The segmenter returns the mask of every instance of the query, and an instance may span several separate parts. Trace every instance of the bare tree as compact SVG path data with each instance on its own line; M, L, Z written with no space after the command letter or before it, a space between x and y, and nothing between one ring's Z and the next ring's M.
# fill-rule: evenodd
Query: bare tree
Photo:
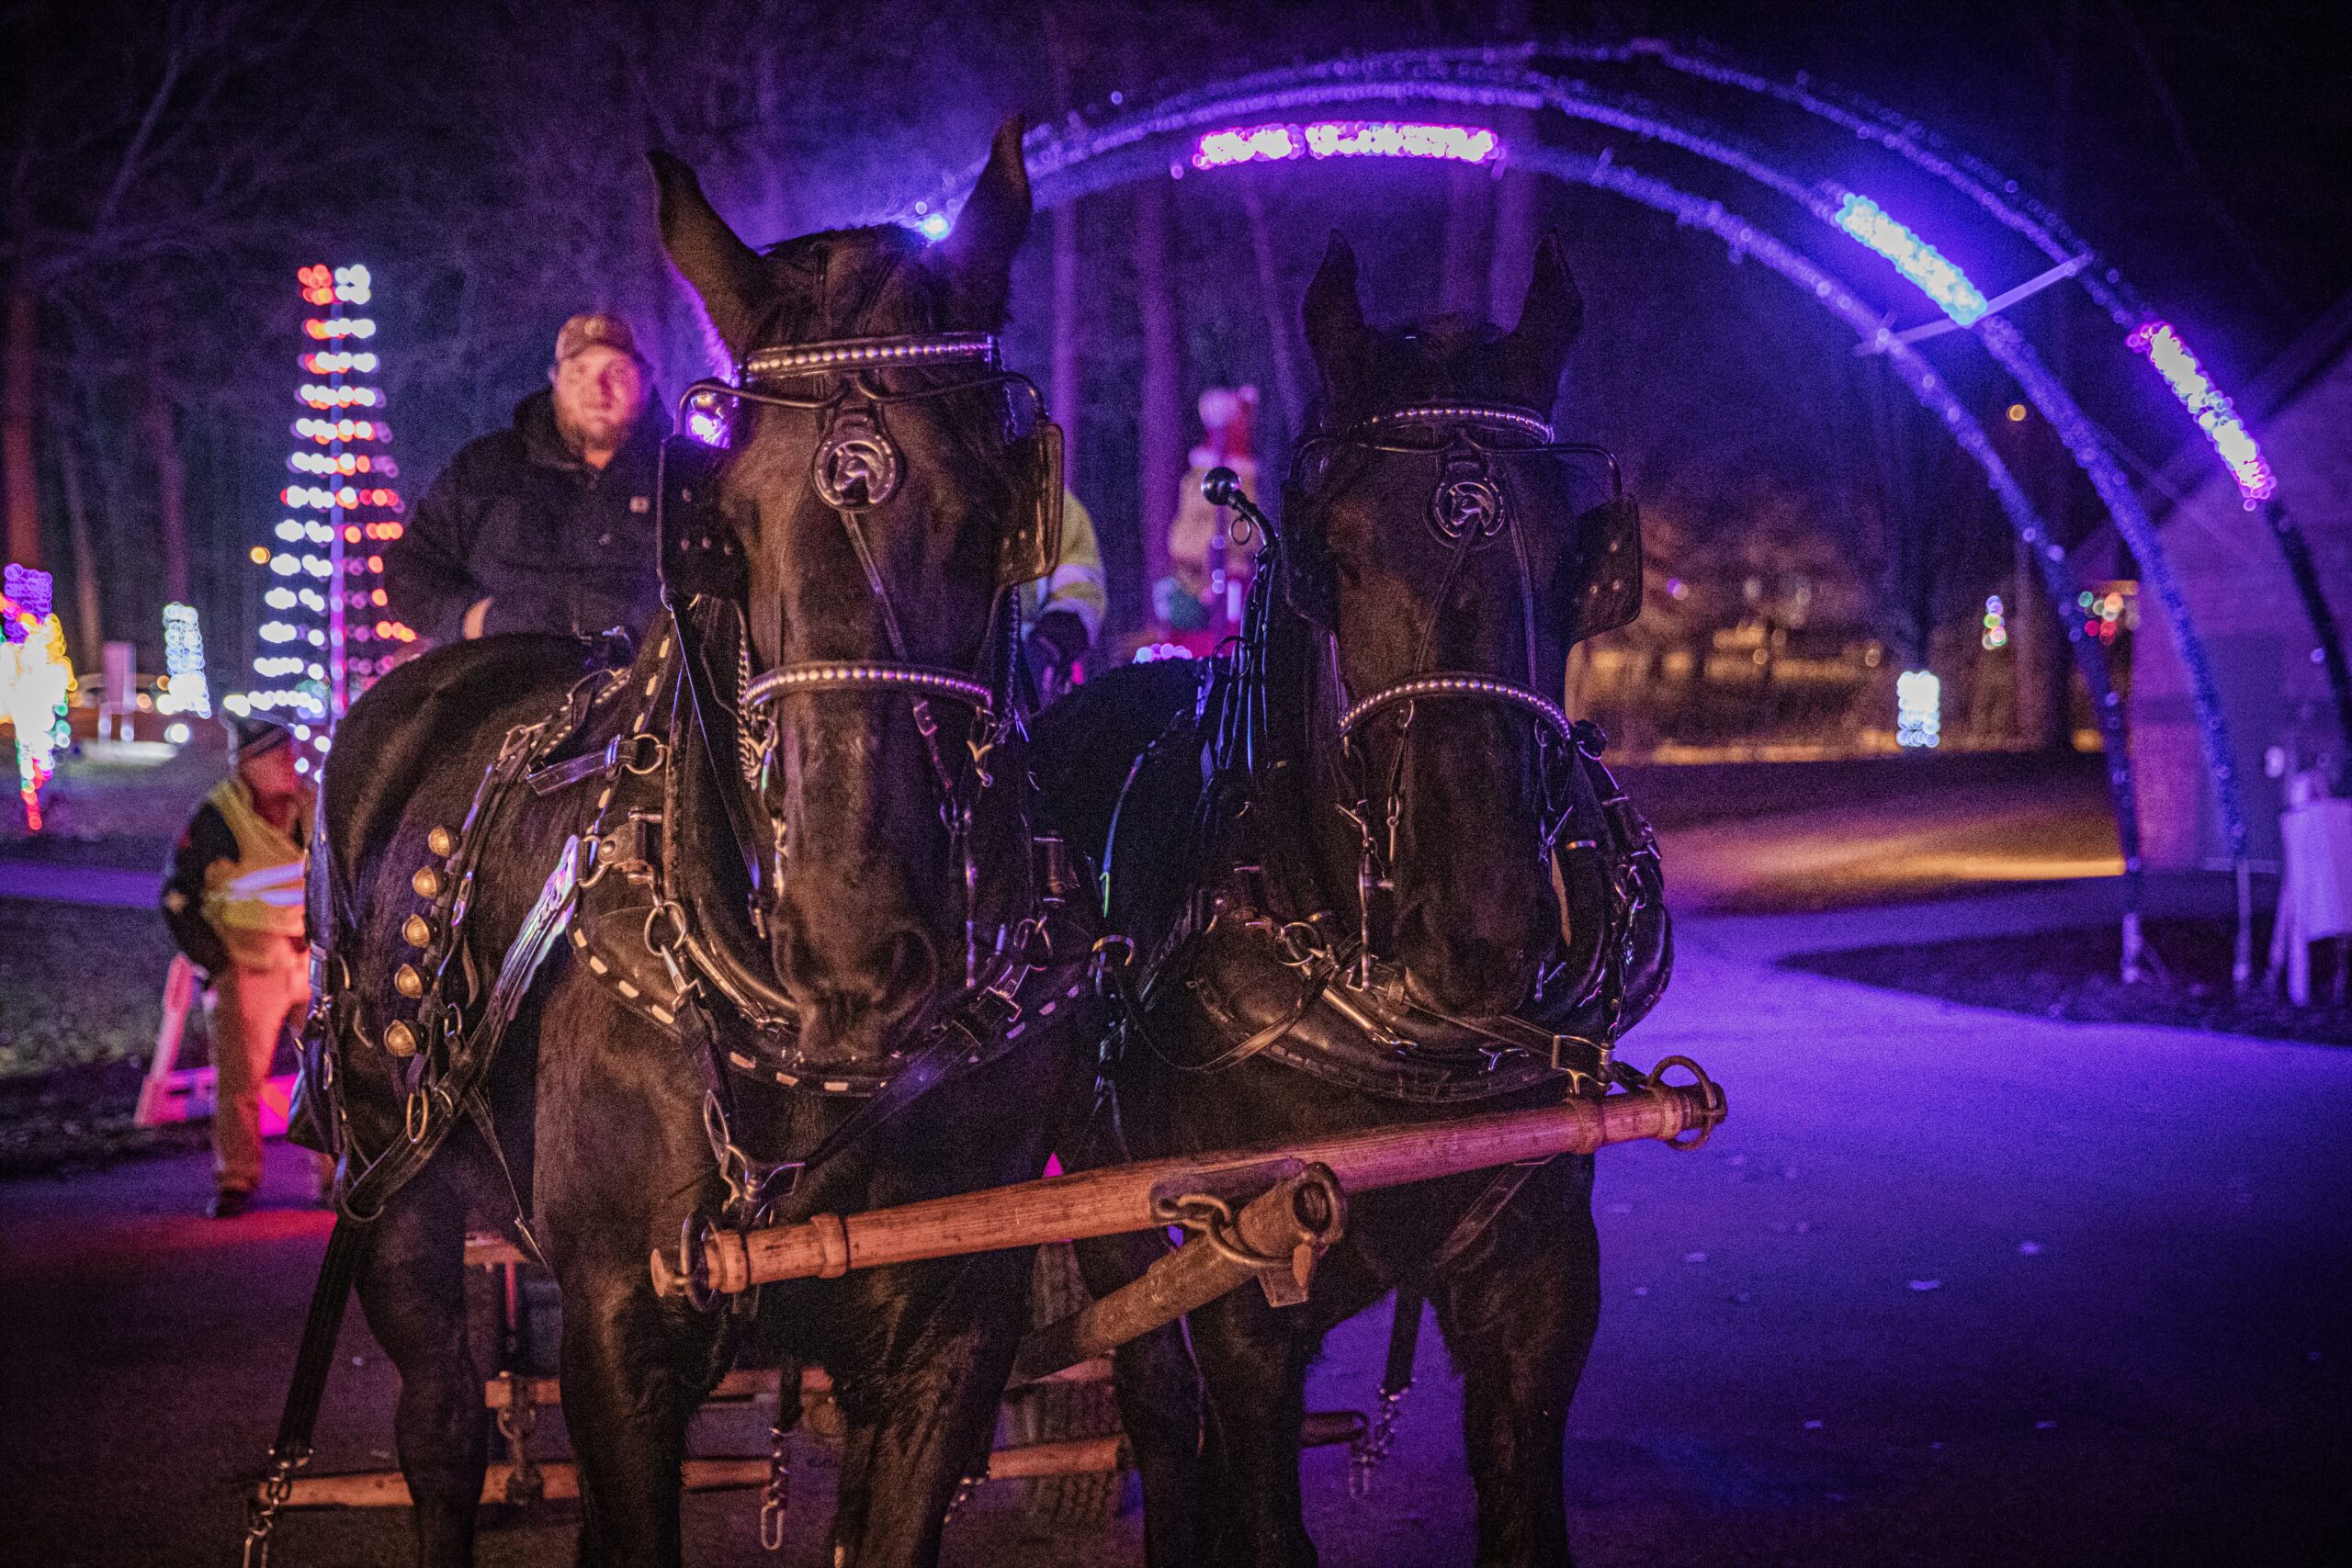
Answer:
M154 493L165 592L185 594L187 581L182 411L206 402L229 384L240 322L219 308L224 279L249 280L256 251L279 244L301 209L300 181L333 177L333 163L304 145L300 110L258 89L299 49L311 21L310 7L250 0L117 1L88 7L19 3L0 13L0 26L29 68L5 123L0 271L7 295L5 397L0 405L0 462L6 463L8 536L12 554L39 558L39 451L49 446L62 473L77 463L57 430L40 439L42 412L109 410L107 400L79 398L67 384L137 383L145 390L129 416L139 421ZM94 551L76 550L75 575L96 570ZM85 609L100 597L77 582L75 603ZM71 348L70 355L42 352L49 338Z

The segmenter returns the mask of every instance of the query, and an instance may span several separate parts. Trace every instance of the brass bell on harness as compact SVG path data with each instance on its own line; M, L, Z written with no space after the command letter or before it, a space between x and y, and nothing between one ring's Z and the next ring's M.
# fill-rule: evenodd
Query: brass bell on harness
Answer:
M456 845L456 838L447 827L436 826L429 830L426 840L428 850L434 854L446 857L452 852Z
M422 996L424 989L424 981L423 976L413 965L403 964L396 969L393 978L394 988L401 996L413 999Z
M389 1054L402 1058L413 1056L418 1051L418 1043L414 1031L408 1022L396 1021L387 1026L383 1038L384 1047Z
M412 886L419 897L429 898L436 897L443 886L443 879L439 871L430 865L418 868L412 879Z
M411 946L421 948L429 944L433 935L433 929L429 921L422 915L413 914L406 919L401 929L402 939Z

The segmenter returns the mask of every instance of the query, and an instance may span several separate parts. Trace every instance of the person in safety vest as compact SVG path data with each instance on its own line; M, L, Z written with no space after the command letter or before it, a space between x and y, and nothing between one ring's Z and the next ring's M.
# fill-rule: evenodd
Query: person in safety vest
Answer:
M1101 548L1091 515L1075 495L1065 491L1058 560L1049 576L1021 585L1020 600L1024 624L1029 626L1023 648L1041 701L1049 701L1068 689L1073 668L1093 644L1108 607Z
M430 488L403 535L382 550L390 612L435 644L507 632L551 632L593 637L614 628L639 633L659 607L659 568L654 506L658 453L667 425L628 323L615 314L585 313L569 319L558 336L549 383L517 404L512 426L464 446Z
M164 921L187 958L206 976L217 1087L213 1128L216 1192L209 1213L220 1219L243 1212L263 1174L259 1096L283 1028L300 1025L310 994L304 902L304 871L315 798L297 769L294 739L288 729L263 718L228 719L235 771L204 797L179 837L167 864L159 899ZM333 1173L321 1156L322 1190Z

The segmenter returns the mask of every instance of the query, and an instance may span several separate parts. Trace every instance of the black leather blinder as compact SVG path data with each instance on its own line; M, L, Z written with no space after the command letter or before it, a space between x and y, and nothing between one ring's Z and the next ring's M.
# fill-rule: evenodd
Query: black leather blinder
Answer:
M1016 501L1001 544L998 577L999 587L1007 589L1049 576L1060 560L1065 486L1063 431L1050 420L1039 420L1030 433L1012 441L1008 451L1016 479Z
M735 528L719 505L719 486L729 454L690 437L672 436L663 442L658 514L660 575L669 596L680 603L698 595L741 602L749 594L746 563Z
M1639 512L1634 498L1621 494L1577 515L1559 556L1545 609L1564 647L1632 623L1640 614L1643 596L1643 563Z

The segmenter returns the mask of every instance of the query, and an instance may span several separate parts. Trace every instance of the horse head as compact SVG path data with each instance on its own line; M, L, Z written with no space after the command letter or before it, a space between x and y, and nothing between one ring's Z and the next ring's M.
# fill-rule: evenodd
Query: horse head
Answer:
M799 1011L802 1047L812 1059L870 1065L901 1043L967 976L968 947L989 954L1005 924L1025 911L1026 841L1018 802L1020 759L989 749L1011 741L1005 558L1047 498L1034 387L996 367L991 335L1004 319L1012 258L1030 225L1031 197L1017 118L1003 126L953 235L936 246L894 224L817 233L755 253L717 215L684 164L656 154L663 243L741 369L743 385L718 500L743 547L750 663L770 673L746 692L746 716L765 760L755 792L775 836L775 875L765 892L767 937L776 971Z
M1519 322L1509 333L1451 317L1399 332L1369 327L1359 301L1353 253L1337 235L1305 299L1305 332L1322 381L1320 431L1302 445L1284 500L1283 591L1292 609L1321 629L1324 720L1341 733L1321 760L1347 813L1360 818L1340 855L1364 867L1360 897L1391 912L1385 931L1417 1000L1457 1015L1506 1013L1528 998L1563 930L1552 852L1563 818L1571 739L1559 709L1566 660L1587 557L1576 523L1592 502L1577 464L1556 450L1547 423L1566 354L1581 325L1582 303L1555 236L1544 238Z

